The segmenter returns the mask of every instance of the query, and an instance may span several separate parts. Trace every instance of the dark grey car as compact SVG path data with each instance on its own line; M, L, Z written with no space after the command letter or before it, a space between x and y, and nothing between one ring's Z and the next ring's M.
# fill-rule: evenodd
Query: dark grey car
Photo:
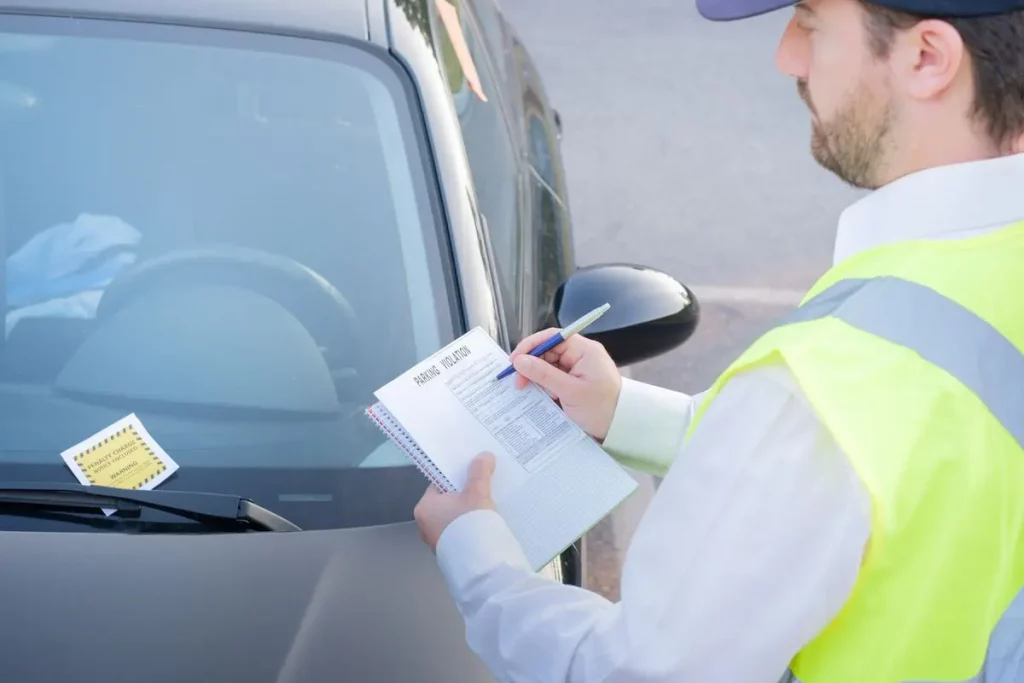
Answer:
M180 681L486 681L486 672L465 646L461 622L410 517L426 481L363 416L375 389L471 327L481 326L507 349L538 327L564 322L608 300L614 308L592 331L624 366L675 347L692 334L698 309L686 288L666 275L628 264L577 269L558 143L559 124L527 53L490 0L452 3L457 23L444 27L437 0L144 0L0 0L0 243L5 330L0 353L0 612L8 626L0 642L0 680L14 683ZM133 412L181 468L166 482L109 517L97 509L118 502L80 491L60 452ZM580 543L544 571L554 580L581 582Z

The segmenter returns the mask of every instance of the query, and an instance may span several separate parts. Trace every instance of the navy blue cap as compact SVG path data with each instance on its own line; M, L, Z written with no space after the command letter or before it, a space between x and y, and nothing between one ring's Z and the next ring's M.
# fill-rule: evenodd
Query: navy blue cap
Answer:
M876 4L906 12L935 17L974 17L1009 13L1018 10L1024 10L1024 0L870 0ZM697 0L697 8L701 15L708 19L716 21L730 21L752 17L798 4L798 0Z

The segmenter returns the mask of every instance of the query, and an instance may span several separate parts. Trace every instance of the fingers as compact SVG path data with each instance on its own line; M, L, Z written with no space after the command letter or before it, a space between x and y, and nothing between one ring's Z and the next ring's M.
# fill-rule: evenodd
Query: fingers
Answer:
M473 461L470 466L467 479L467 490L478 496L486 498L491 496L491 481L495 468L495 458L493 454L486 452L477 456Z
M549 363L558 365L568 372L593 346L595 342L580 335L576 335L561 343L545 353L541 358ZM558 332L556 328L551 328L525 338L510 355L510 359L514 361L518 356L528 354L534 348L548 339L551 334Z
M553 335L561 331L557 328L548 328L524 338L514 349L510 356L513 359L522 354L527 354L542 343L546 341ZM566 342L564 342L548 352L550 354L559 354Z
M425 491L416 507L417 510L423 505L427 504L434 499L446 495L433 484L430 484Z
M516 379L519 387L521 378L532 381L553 396L563 398L572 394L578 387L582 380L571 376L560 368L550 364L541 359L528 355L520 355L513 362L513 366L520 377Z
M551 362L556 363L565 371L571 371L576 364L579 363L583 356L588 353L588 347L594 342L579 336L575 336L561 345L566 347L556 360Z

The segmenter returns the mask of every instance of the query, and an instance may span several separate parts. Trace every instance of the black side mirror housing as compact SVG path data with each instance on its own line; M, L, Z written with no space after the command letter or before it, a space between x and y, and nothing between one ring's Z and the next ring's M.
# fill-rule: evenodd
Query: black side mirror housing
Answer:
M634 264L603 264L579 269L558 288L554 303L554 312L558 326L565 326L597 307L609 302L612 306L602 317L582 333L586 337L602 343L618 366L631 365L663 354L680 346L693 335L699 320L699 304L692 291L676 279L660 271Z

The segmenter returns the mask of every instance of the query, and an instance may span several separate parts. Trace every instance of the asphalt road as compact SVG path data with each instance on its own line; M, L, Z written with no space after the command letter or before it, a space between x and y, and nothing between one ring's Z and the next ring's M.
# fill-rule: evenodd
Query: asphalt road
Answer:
M786 11L743 22L716 24L700 19L691 0L503 0L502 5L540 67L550 99L563 115L565 133L562 145L569 181L578 256L582 264L624 260L663 269L694 288L706 311L699 334L678 352L636 368L637 377L691 392L705 388L748 339L787 309L784 304L808 287L829 264L837 214L858 195L818 167L809 156L809 118L791 80L774 70L774 51L788 16Z
M502 6L541 69L550 98L562 115L564 126L563 153L568 173L577 252L581 265L625 260L662 269L693 288L702 306L701 323L693 339L676 351L631 369L635 378L684 391L702 391L753 339L784 315L830 263L837 217L859 195L819 168L809 156L809 118L791 80L774 70L774 51L788 16L787 11L739 23L715 24L700 19L691 0L502 0ZM644 506L634 504L592 533L591 586L613 599L618 595L618 564Z

